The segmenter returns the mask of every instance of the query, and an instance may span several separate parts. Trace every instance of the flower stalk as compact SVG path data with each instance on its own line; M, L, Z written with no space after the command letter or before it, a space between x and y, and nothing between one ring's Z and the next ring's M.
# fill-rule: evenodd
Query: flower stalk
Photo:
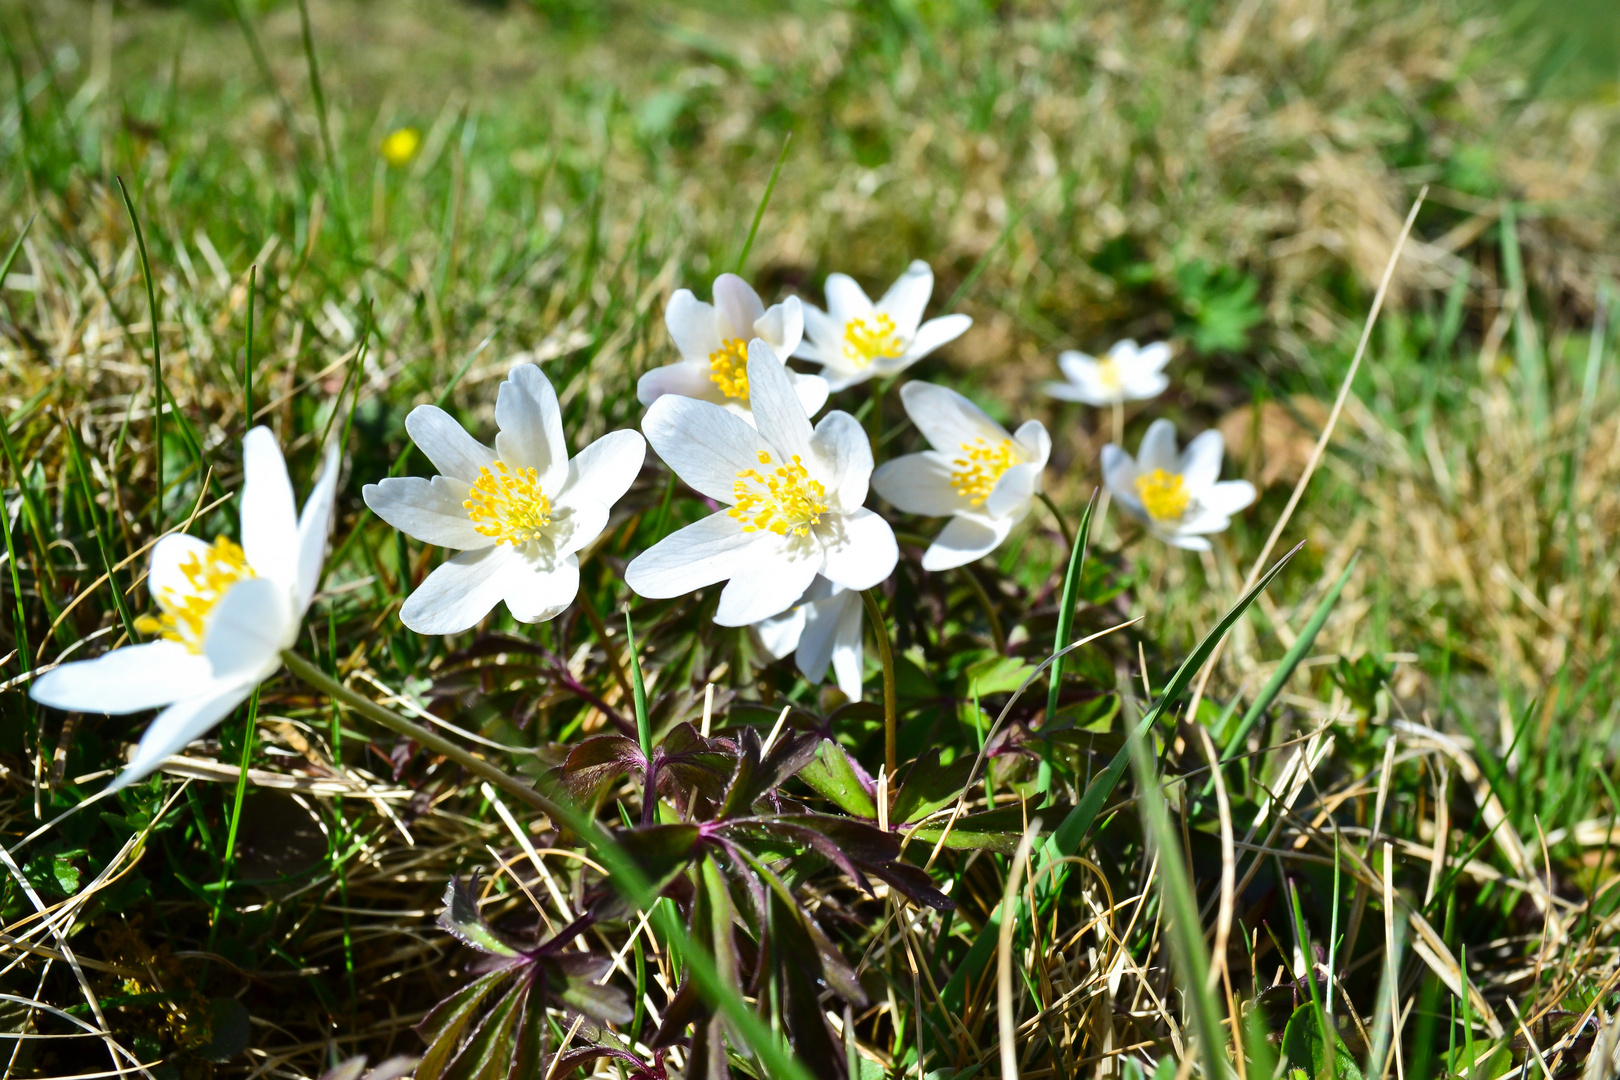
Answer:
M878 644L883 676L885 737L885 768L887 775L893 776L897 768L897 701L894 657L885 622L877 603L874 589L862 590L861 595Z

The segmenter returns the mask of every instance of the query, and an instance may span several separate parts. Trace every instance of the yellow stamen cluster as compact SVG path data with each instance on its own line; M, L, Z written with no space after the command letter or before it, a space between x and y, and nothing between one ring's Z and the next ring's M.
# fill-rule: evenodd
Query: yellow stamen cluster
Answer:
M889 315L878 312L871 321L859 317L851 319L845 324L844 339L844 353L846 358L859 368L864 368L878 359L888 359L902 356L905 348L898 336L894 322Z
M1118 362L1111 353L1098 359L1097 364L1097 374L1098 380L1105 389L1111 392L1118 391L1121 387L1123 381Z
M134 624L140 632L180 642L193 654L202 654L206 620L212 609L228 590L236 583L256 576L240 546L226 536L219 536L211 548L191 554L178 566L188 585L186 589L162 588L155 597L160 610L158 615L142 615Z
M744 402L749 401L749 386L747 374L747 343L741 338L733 338L723 343L720 349L710 354L711 379L726 397Z
M1144 508L1151 518L1158 522L1171 522L1180 520L1188 508L1191 497L1186 488L1182 474L1168 473L1162 469L1155 469L1152 473L1138 476L1134 482Z
M969 442L960 443L960 448L964 456L952 460L953 471L950 481L951 487L975 506L981 506L988 499L1000 477L1010 467L1021 462L1022 458L1012 440L1003 438L993 445L981 437Z
M487 467L481 468L479 477L470 490L468 499L463 503L479 534L495 539L496 547L505 542L515 546L539 537L551 522L551 501L542 493L535 468L511 469L498 459L494 462L495 472Z
M826 493L822 483L810 477L798 455L793 455L790 463L777 466L767 475L751 468L737 472L732 491L737 503L727 513L742 522L744 532L769 531L779 535L807 536L827 510ZM761 466L773 465L769 452L760 451L757 458Z
M380 153L389 165L399 167L409 163L415 156L422 143L421 133L415 127L403 127L393 131L381 142Z

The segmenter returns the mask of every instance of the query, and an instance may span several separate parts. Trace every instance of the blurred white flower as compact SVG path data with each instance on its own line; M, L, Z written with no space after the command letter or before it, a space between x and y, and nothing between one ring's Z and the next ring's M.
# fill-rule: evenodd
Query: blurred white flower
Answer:
M875 377L898 373L965 332L973 322L967 315L951 314L923 322L922 317L933 288L933 274L927 263L916 259L875 305L853 279L841 273L830 274L824 283L828 310L824 312L808 302L803 307L806 338L792 355L821 364L831 391L840 390Z
M860 701L862 696L863 648L863 602L858 592L837 585L818 575L796 605L781 614L755 623L753 629L763 649L775 660L794 652L798 670L812 683L820 684L829 666L833 668L836 684L850 701Z
M603 532L612 508L638 475L645 456L645 440L630 429L607 433L569 460L556 393L538 366L521 364L499 386L495 414L499 430L493 450L474 439L447 413L433 406L417 406L406 419L407 432L441 474L431 478L389 478L363 488L364 501L384 521L425 543L460 550L423 580L400 609L401 622L420 634L448 634L470 629L503 600L516 620L533 623L549 620L566 609L578 593L578 552Z
M785 361L801 343L805 321L800 300L795 296L766 310L756 291L737 275L726 273L716 279L713 286L714 304L699 301L689 289L677 290L667 306L664 321L683 359L644 373L637 384L637 399L645 406L670 393L713 403L752 423L749 380L746 374L749 340L763 339L780 361ZM814 415L825 403L829 392L826 381L819 376L789 371L788 377L807 415Z
M1150 531L1171 545L1192 550L1210 550L1210 544L1203 536L1226 530L1232 515L1252 504L1257 496L1254 486L1245 480L1219 482L1224 448L1220 431L1207 430L1192 440L1178 457L1174 424L1162 418L1154 422L1143 437L1136 460L1113 442L1102 448L1102 464L1106 485L1119 504L1146 524Z
M1139 347L1135 341L1126 339L1113 345L1105 356L1098 358L1076 351L1064 351L1058 358L1058 365L1067 382L1047 382L1043 388L1049 396L1063 400L1081 402L1095 406L1107 406L1130 400L1143 400L1155 397L1168 387L1169 381L1162 370L1171 358L1170 345L1161 342Z
M842 411L829 412L813 429L784 368L763 340L750 342L747 370L757 430L716 404L673 395L662 397L649 408L642 426L655 451L697 493L728 507L665 538L629 563L625 580L636 593L649 598L671 598L729 579L714 617L720 625L746 626L783 612L799 600L818 573L845 589L861 590L877 584L892 572L899 554L894 534L883 518L864 507L873 464L869 440L854 417Z
M1040 421L1028 420L1012 435L961 394L941 386L913 380L900 389L906 413L934 449L894 458L877 469L872 484L878 494L904 513L952 518L923 556L922 567L932 571L949 569L974 561L995 549L1027 514L1042 489L1042 473L1050 453L1051 439Z
M142 735L132 761L109 787L114 791L144 777L220 721L281 666L281 652L293 645L321 574L339 469L337 445L329 447L321 476L299 515L282 453L270 429L257 426L243 438L244 480L241 496L241 547L222 534L211 545L187 534L171 534L159 540L152 551L147 581L159 613L138 618L135 628L159 640L114 650L94 660L63 664L34 680L30 696L43 704L70 711L124 714L166 706Z

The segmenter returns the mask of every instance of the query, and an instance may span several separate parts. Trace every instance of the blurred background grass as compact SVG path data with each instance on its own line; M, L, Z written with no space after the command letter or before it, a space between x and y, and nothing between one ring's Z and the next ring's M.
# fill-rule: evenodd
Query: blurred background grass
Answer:
M490 427L494 384L518 357L541 361L561 392L573 445L639 420L634 378L673 355L661 322L666 296L735 267L772 166L791 132L786 164L744 272L768 296L817 293L832 269L879 288L915 256L934 265L937 303L973 314L974 330L915 373L952 382L1002 418L1043 417L1056 435L1049 490L1072 511L1091 493L1108 420L1037 398L1058 349L1167 337L1176 343L1172 391L1130 421L1129 445L1153 415L1171 415L1185 437L1216 422L1264 497L1210 559L1181 558L1110 524L1103 559L1121 586L1091 617L1148 614L1143 653L1154 672L1169 667L1231 600L1315 438L1409 204L1430 190L1339 439L1285 541L1310 540L1297 572L1238 635L1221 672L1222 697L1253 682L1356 548L1367 551L1290 703L1303 726L1353 702L1458 726L1505 759L1499 778L1523 836L1544 825L1571 880L1588 865L1577 827L1603 807L1616 727L1620 407L1606 327L1620 258L1620 21L1612 4L1447 0L1162 0L729 4L315 0L310 6L312 73L296 3L0 2L7 75L0 139L5 244L38 215L0 295L8 498L26 554L25 618L0 639L5 681L120 622L95 576L151 539L151 525L232 490L243 417L246 274L258 267L256 403L292 440L294 476L308 476L319 431L354 405L339 547L310 635L324 662L451 705L459 722L514 745L573 735L588 716L556 695L512 689L457 644L401 633L392 611L432 556L360 515L357 488L393 466L410 406L441 398L476 431ZM149 920L244 967L283 965L249 1004L278 1026L276 1060L313 1073L332 1033L375 1051L414 1048L405 1025L447 980L402 897L426 912L473 834L499 844L485 805L458 822L425 812L422 786L405 816L431 857L397 841L381 746L364 766L383 795L332 828L377 848L350 869L337 857L305 924L294 891L236 917L229 941L207 935L222 809L198 795ZM134 721L44 722L13 688L3 694L8 796L20 822L93 789ZM683 715L705 676L745 696L806 692L783 670L761 677L745 639L704 629L701 608L668 607L647 631L660 717ZM993 561L1014 642L1048 638L1056 533L1034 522ZM128 185L151 249L173 415L161 449L167 488L153 505L147 302L116 175ZM627 504L636 517L586 573L601 610L622 602L616 569L692 507L662 508L666 474L654 463ZM308 701L287 692L264 754L343 760ZM85 851L138 830L138 815L48 851L33 871L71 896ZM570 623L525 632L618 703L599 659ZM179 964L130 930L107 930L106 953L174 980ZM277 1014L275 980L323 964L348 971ZM415 156L390 165L381 142L404 126L422 133ZM1376 658L1373 675L1324 675L1338 656ZM68 474L68 430L90 451L90 478ZM238 723L221 729L221 761L241 753ZM902 571L901 596L947 590ZM890 400L891 450L911 440ZM959 688L964 659L928 675ZM161 1037L196 1050L204 1036L175 1029ZM205 535L232 521L220 508L202 516Z

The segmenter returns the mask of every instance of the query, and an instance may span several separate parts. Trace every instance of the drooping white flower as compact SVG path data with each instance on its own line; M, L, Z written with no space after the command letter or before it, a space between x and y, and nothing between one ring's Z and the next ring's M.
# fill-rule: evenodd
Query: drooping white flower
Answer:
M764 650L774 659L780 659L793 652L798 670L812 683L821 683L830 664L839 688L850 701L860 701L862 696L863 650L863 604L859 594L818 576L797 603L787 611L754 624L753 630Z
M950 520L925 553L921 565L931 571L950 569L980 559L1002 543L1014 527L1026 517L1042 488L1042 474L1051 450L1051 439L1041 422L1029 419L1012 435L961 394L941 386L913 380L902 387L901 395L907 414L934 449L898 457L877 468L872 485L879 495L903 512L935 517L950 516Z
M1066 381L1045 383L1044 390L1049 396L1063 400L1081 402L1095 406L1109 406L1129 400L1143 400L1155 397L1168 387L1169 381L1162 370L1172 357L1169 345L1160 341L1140 348L1135 341L1127 339L1114 344L1103 357L1097 358L1078 351L1066 351L1060 354L1057 362Z
M451 634L473 627L502 601L517 620L530 623L547 621L566 609L578 593L578 553L606 528L612 506L629 489L645 459L645 442L639 433L625 429L604 435L569 460L556 393L538 366L520 363L499 387L495 413L498 430L493 450L477 441L443 410L424 404L407 416L407 432L441 474L431 478L389 478L363 488L364 501L383 520L424 543L460 550L434 570L401 606L401 622L420 634Z
M873 464L869 441L856 419L843 411L830 412L813 428L783 368L764 341L750 342L747 370L757 430L716 404L672 395L658 399L648 410L642 427L654 449L689 487L728 507L665 538L630 562L625 577L632 590L648 598L672 598L728 579L714 617L720 625L746 626L784 611L798 601L818 574L847 589L860 590L876 585L891 573L899 555L894 534L883 518L864 507Z
M1224 446L1219 430L1208 430L1193 439L1178 456L1174 424L1167 419L1158 419L1146 431L1135 459L1112 442L1102 449L1102 464L1105 481L1114 499L1131 514L1145 523L1151 532L1173 546L1193 550L1210 550L1210 542L1203 537L1227 529L1231 516L1255 502L1255 486L1245 480L1219 482Z
M211 544L184 533L160 538L151 553L148 584L159 613L138 618L136 629L159 639L115 650L93 660L64 664L41 675L30 687L31 697L44 704L69 711L123 714L164 707L141 737L132 761L109 788L115 791L150 774L166 759L214 726L282 665L281 652L293 645L321 574L339 470L336 444L328 449L322 474L299 515L282 453L270 429L257 426L243 438L244 480L241 496L241 546L222 534Z
M752 423L749 380L746 373L749 341L763 339L778 359L784 362L801 343L805 319L800 300L795 296L767 309L754 289L735 273L718 276L713 285L714 304L699 301L690 290L680 289L671 298L665 313L666 325L683 359L647 372L638 380L637 399L645 406L670 393L713 403ZM826 381L819 376L789 371L788 376L806 413L813 416L825 403L829 392Z
M852 277L836 272L825 281L827 312L807 303L803 306L806 337L792 355L821 364L831 390L837 391L881 375L897 374L966 331L973 322L968 315L950 314L923 322L922 317L933 288L933 272L927 263L916 259L875 305Z

